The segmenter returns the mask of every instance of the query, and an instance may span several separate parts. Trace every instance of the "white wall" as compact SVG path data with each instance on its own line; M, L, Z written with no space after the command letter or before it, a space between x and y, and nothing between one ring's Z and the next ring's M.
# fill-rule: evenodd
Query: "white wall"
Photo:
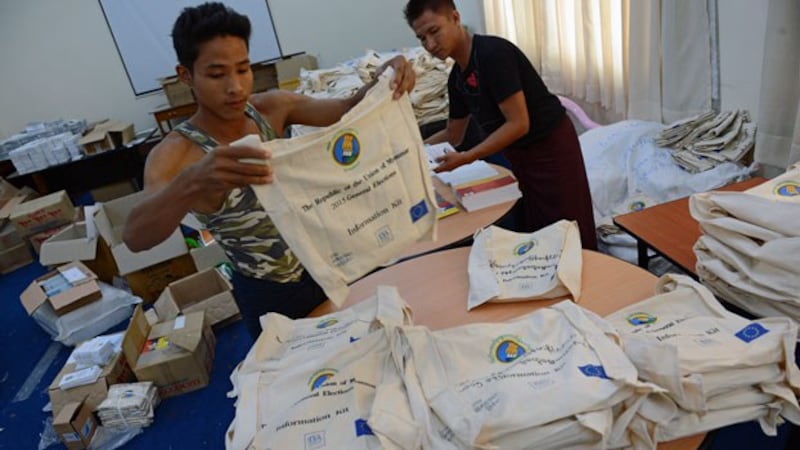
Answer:
M0 137L11 135L30 121L64 118L85 118L91 121L107 117L133 122L138 129L155 126L150 111L167 102L161 93L138 98L134 97L98 2L94 0L66 1L26 0L22 1L0 1L0 126ZM268 0L283 52L304 51L317 55L321 68L362 55L367 48L382 50L419 45L401 15L405 1L389 0ZM719 0L720 30L721 93L723 109L746 108L757 118L758 100L766 18L766 3L747 0ZM463 22L476 32L484 32L482 0L456 0Z
M744 108L750 111L753 121L757 121L761 74L766 29L767 11L767 2L747 0L718 0L719 20L721 110L728 110Z
M26 123L33 121L76 118L85 118L90 121L108 117L133 122L138 130L156 125L150 112L167 102L162 93L135 98L97 0L70 0L66 1L36 0L12 1L2 0L0 4L0 102L0 137L6 137L22 129ZM363 55L368 48L381 51L419 45L402 15L403 0L268 0L283 53L302 51L317 55L320 67L328 67L342 61ZM464 22L474 30L483 30L482 0L457 0Z

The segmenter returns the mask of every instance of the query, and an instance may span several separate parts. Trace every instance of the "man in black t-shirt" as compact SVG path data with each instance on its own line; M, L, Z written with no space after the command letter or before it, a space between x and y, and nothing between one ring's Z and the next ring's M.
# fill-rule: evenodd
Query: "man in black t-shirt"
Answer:
M446 154L441 159L436 171L447 171L502 151L510 163L523 195L519 217L520 231L532 232L561 219L577 220L580 229L583 248L596 249L596 234L590 193L579 142L573 126L558 98L550 92L526 56L511 42L495 36L471 35L461 25L460 16L452 0L410 0L404 11L405 17L424 47L434 56L443 60L451 56L456 62L448 79L449 117L447 128L427 138L426 143L449 142L455 146L462 142L470 117L478 124L485 139L467 151Z

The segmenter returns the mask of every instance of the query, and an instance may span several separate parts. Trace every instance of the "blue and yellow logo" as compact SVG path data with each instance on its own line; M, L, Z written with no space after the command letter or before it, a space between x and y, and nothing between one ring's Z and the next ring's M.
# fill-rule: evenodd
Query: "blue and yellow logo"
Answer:
M534 248L536 244L536 240L532 240L517 245L514 249L514 254L518 256L522 256L524 255Z
M330 142L329 147L332 157L337 164L346 167L352 166L359 158L361 151L360 142L354 131L349 130L338 133L335 138Z
M643 210L646 206L644 202L642 201L635 201L631 203L629 207L630 211L635 212Z
M800 195L800 183L791 181L781 183L775 187L774 194L785 197L794 197Z
M323 329L334 325L338 323L338 319L334 318L328 318L320 321L316 326L316 328L321 329Z
M626 319L631 325L638 326L650 324L657 322L657 317L652 315L648 313L641 312L637 312L628 316Z
M491 360L503 363L511 363L523 355L528 351L526 347L518 337L505 335L498 338L492 343L491 356Z
M315 390L322 386L333 377L336 375L337 371L333 369L321 369L313 374L309 380L309 387L311 391Z

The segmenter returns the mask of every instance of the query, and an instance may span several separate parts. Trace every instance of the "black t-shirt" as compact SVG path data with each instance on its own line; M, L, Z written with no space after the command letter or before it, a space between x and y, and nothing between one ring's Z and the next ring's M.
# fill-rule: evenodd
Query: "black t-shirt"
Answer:
M557 97L550 93L539 75L526 56L512 43L500 37L479 35L473 35L471 58L465 71L455 64L448 79L449 105L449 116L453 119L460 119L472 115L482 130L485 138L504 123L505 119L498 105L512 95L521 90L525 96L530 122L529 133L508 147L513 148L523 146L548 135L560 121L566 112Z

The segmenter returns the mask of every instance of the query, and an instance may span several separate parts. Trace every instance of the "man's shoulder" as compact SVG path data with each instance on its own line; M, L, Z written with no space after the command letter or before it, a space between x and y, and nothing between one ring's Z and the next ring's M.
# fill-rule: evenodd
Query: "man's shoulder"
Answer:
M193 162L191 156L197 151L197 146L192 142L178 133L174 131L171 132L149 152L147 159L147 169L160 171L165 170L169 171L182 169L185 166Z

